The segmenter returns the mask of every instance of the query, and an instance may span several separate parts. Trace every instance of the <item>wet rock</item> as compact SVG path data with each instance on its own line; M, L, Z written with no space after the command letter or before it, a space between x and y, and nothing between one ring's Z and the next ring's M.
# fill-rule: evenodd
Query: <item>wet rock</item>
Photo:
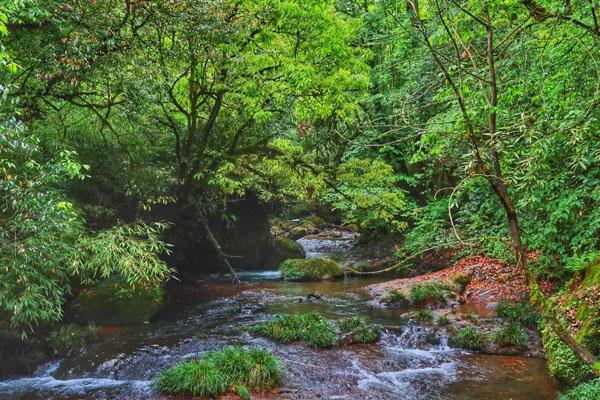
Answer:
M324 258L315 258L311 259L289 259L283 262L279 269L284 280L293 281L317 281L342 277L343 273L341 266L333 260Z
M229 259L234 268L242 268L246 270L253 270L269 268L267 264L273 252L273 243L267 209L254 196L250 195L245 198L229 200L224 211L210 218L209 225L215 237L226 254L236 256ZM182 208L176 205L172 206L157 207L158 210L154 218L172 222L172 226L165 234L165 241L173 245L173 252L169 257L168 262L180 272L206 273L224 271L223 263L208 239L198 216L198 211L190 207Z
M0 377L32 373L39 364L48 360L50 356L48 349L41 337L35 336L31 336L26 340L22 340L18 331L11 328L8 319L0 318Z
M82 290L71 305L70 311L77 320L88 323L93 323L104 326L117 325L130 325L148 322L163 306L163 290L159 288L151 289L142 288L138 289L133 289L123 280L118 277L113 277L101 282L90 288Z

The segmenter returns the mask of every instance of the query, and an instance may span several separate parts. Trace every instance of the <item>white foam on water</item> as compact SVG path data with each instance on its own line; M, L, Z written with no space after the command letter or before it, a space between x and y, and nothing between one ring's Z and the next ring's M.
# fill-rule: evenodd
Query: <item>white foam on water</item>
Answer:
M33 392L49 392L64 395L83 395L95 390L119 387L128 387L138 392L150 392L153 382L140 380L125 380L125 381L101 378L85 378L61 380L48 376L46 377L36 377L13 379L15 380L0 381L0 395L14 395Z
M366 392L377 390L404 396L401 398L411 398L406 396L410 393L415 398L421 398L416 388L424 382L435 383L437 385L444 383L451 382L456 380L457 372L456 363L452 361L448 361L436 366L432 366L416 368L408 368L397 371L389 371L374 373L358 366L356 366L363 376L357 380L357 384L358 388Z
M80 378L64 380L54 378L51 374L55 372L60 365L60 362L56 361L50 363L44 364L37 369L33 376L0 381L0 396L14 396L27 393L35 392L50 393L62 395L84 395L93 391L118 387L127 387L138 393L147 393L151 391L153 383L152 381L138 380L117 380L105 378Z

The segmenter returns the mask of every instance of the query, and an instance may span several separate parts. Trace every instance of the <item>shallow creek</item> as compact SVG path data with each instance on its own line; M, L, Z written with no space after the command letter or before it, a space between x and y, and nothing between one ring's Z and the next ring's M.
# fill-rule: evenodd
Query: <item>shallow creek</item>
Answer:
M201 280L195 287L192 304L171 306L152 323L140 326L103 328L101 340L82 349L71 357L44 365L32 376L0 381L0 399L40 400L45 399L170 399L153 391L152 381L160 371L184 359L201 356L203 352L234 344L265 346L281 358L286 366L285 382L278 392L259 398L278 399L407 399L538 400L556 399L557 393L543 360L516 357L480 355L449 348L443 339L440 345L425 344L427 328L410 322L397 329L384 332L380 343L372 345L355 345L323 350L311 349L300 343L284 345L246 333L246 328L253 323L270 318L273 314L315 310L333 319L353 315L360 315L385 326L399 326L401 310L374 308L360 288L377 281L372 279L347 278L339 281L312 283L283 283L275 270L239 274L244 284L236 285L214 279ZM300 239L309 256L321 255L347 248L353 237L342 232L337 240ZM308 300L307 295L318 292L322 299Z

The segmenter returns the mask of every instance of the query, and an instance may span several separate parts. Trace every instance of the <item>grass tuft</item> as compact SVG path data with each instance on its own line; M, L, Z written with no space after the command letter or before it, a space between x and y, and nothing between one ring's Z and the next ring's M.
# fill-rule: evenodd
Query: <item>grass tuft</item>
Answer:
M492 342L500 346L514 346L521 350L527 349L528 343L528 335L524 328L516 323L510 323L497 327L495 332L492 335Z
M420 283L412 287L411 292L411 299L414 305L419 305L428 303L439 304L446 304L446 297L452 293L448 285L438 282L433 281L433 282Z
M340 342L339 337L339 333L350 333L352 338L352 342L365 344L377 342L380 337L380 328L369 324L365 319L357 316L348 318L341 320L334 324L317 312L311 312L307 313L298 313L286 315L278 315L268 321L253 326L249 329L254 333L265 336L283 343L288 343L301 340L305 341L308 346L315 348L329 348L335 346Z
M311 347L318 348L325 348L334 346L337 342L337 338L334 325L320 314L315 312L310 312L306 313L299 313L287 315L278 315L266 322L255 325L251 329L254 333L271 338L283 343L288 343L296 341L303 340Z
M455 334L449 337L449 344L454 347L458 347L471 350L479 351L483 351L488 341L487 335L479 329L474 327L464 327Z
M495 314L499 317L507 320L512 323L517 323L532 328L536 328L539 320L539 315L531 305L531 304L523 302L513 303L502 301L497 304L495 310Z
M374 343L379 340L381 334L381 330L378 326L369 325L365 319L361 317L355 316L338 321L337 326L341 332L350 332L352 336L352 341L355 343L359 343L363 344Z
M283 365L278 359L265 349L255 348L246 349L239 346L231 346L221 350L207 353L202 359L184 361L162 372L156 380L156 385L159 391L173 395L184 395L206 397L216 397L227 392L234 392L244 399L250 398L249 390L261 392L271 390L279 384L283 376Z

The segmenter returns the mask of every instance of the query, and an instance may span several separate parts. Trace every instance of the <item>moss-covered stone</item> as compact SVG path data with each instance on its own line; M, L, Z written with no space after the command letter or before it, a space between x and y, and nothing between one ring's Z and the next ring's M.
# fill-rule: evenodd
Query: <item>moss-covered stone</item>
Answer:
M341 266L336 262L334 260L322 258L317 258L315 259L289 259L283 262L280 267L279 270L282 274L283 279L289 281L316 281L341 277L343 273Z
M278 266L284 261L288 259L301 259L305 257L305 252L301 245L289 238L284 236L278 236L273 241L273 253L271 261L269 264L273 266Z
M583 280L580 289L572 296L571 301L577 306L575 316L579 323L579 328L576 335L577 341L592 352L596 354L600 353L600 303L599 299L600 287L600 259L589 264L586 268Z
M138 324L147 322L161 309L163 302L163 290L159 288L146 289L142 288L134 289L123 280L117 277L113 277L97 284L91 288L82 290L72 304L72 311L79 320L89 323L94 323L101 326Z

